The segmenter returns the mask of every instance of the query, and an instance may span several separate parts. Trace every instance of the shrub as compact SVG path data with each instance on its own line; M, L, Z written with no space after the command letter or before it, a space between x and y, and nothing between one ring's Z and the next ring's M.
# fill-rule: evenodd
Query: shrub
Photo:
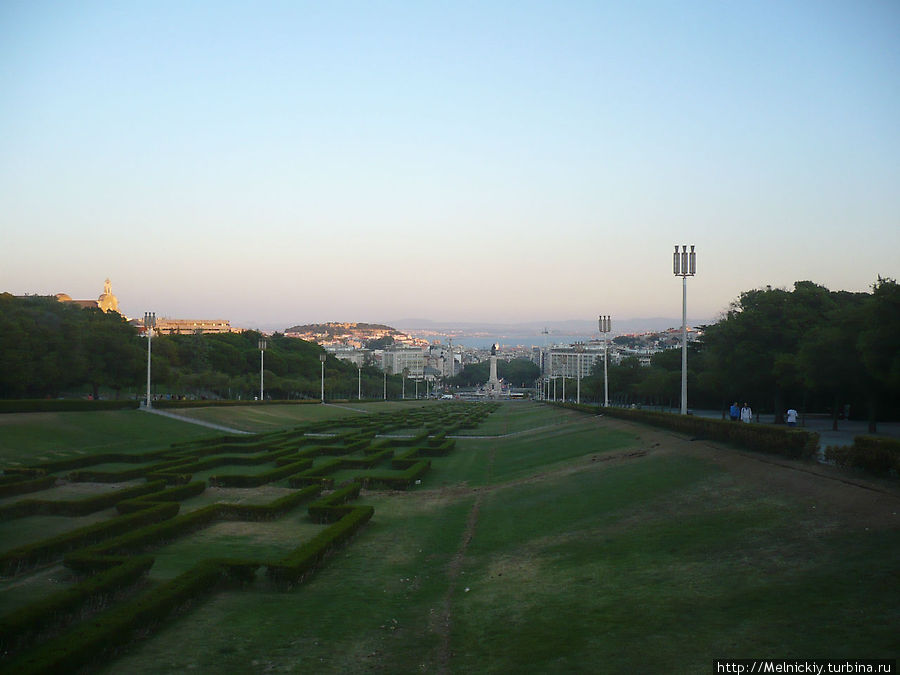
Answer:
M829 446L826 450L826 458L841 466L859 468L877 474L884 474L897 476L900 472L900 440L869 436L856 436L852 445L848 446Z

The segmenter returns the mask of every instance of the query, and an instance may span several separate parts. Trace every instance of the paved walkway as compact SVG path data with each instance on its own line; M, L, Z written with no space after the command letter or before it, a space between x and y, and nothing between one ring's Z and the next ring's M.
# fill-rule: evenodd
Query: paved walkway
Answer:
M193 424L228 433L234 434L249 435L251 432L236 429L213 423L195 419L174 413L153 408L147 408L143 405L139 408L142 411L178 420L184 422Z
M838 420L838 431L833 430L831 416L823 415L809 415L797 426L819 433L820 437L820 449L829 446L852 445L854 437L860 435L869 435L867 422L856 420ZM881 423L877 424L877 432L873 435L900 439L900 423ZM692 414L703 417L721 419L722 415L721 411L695 410ZM759 415L759 423L768 424L774 424L774 414Z

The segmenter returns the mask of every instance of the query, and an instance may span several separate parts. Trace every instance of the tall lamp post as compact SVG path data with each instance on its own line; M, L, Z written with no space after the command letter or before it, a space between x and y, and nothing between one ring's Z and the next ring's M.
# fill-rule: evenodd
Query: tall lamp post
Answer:
M608 335L611 330L611 322L609 314L605 316L601 315L598 322L599 326L599 332L603 334L604 338L604 354L603 358L604 364L604 407L609 407L608 390L608 370L607 366L608 360Z
M325 403L324 388L324 370L326 358L326 354L323 353L319 356L321 364L321 403L323 404Z
M154 312L145 312L143 322L147 332L148 345L147 362L147 376L146 399L146 407L148 410L151 406L151 342L153 330L156 324L156 317Z
M584 345L577 345L576 347L577 389L576 401L579 406L581 402L580 397L580 385L583 355L584 349Z
M358 363L358 400L361 401L361 371L362 365Z
M683 277L683 312L682 335L682 367L681 390L681 415L687 415L687 336L686 313L686 300L687 294L686 277L696 275L696 259L695 246L691 244L689 253L686 245L682 245L680 254L676 244L673 259L673 269L674 275Z
M386 370L383 370L383 400L386 400Z
M267 345L266 339L260 338L258 342L258 347L260 351L260 393L259 400L264 401L264 355Z

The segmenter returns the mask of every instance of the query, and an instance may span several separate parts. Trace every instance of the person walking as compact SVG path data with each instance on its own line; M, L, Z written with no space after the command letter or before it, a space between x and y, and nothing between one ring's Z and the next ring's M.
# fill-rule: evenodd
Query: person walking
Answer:
M795 408L791 408L786 411L786 419L787 425L791 427L795 427L797 423L798 413Z
M752 420L752 409L746 401L740 411L740 418L742 422L746 423L750 423Z
M730 406L729 413L729 417L732 422L737 422L740 418L740 409L736 401Z

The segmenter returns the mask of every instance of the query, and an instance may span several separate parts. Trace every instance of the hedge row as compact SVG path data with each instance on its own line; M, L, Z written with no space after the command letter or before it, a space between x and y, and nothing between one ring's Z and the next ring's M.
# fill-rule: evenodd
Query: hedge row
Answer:
M252 561L210 559L200 562L190 570L172 580L146 592L134 600L108 611L88 622L84 622L69 632L45 643L23 655L9 666L9 671L21 675L39 673L74 672L97 660L102 655L131 642L138 631L144 632L165 620L172 613L227 582L245 583L252 578L260 564Z
M206 490L206 483L202 481L196 481L187 484L155 492L133 499L124 500L117 503L116 508L120 514L132 513L139 510L147 508L152 502L161 502L180 501L200 494Z
M147 556L121 559L113 566L77 584L31 603L0 618L0 653L14 652L27 642L33 642L49 631L57 629L91 607L101 605L110 597L130 586L143 576L153 566L154 558Z
M36 515L58 515L75 517L84 515L115 506L120 501L159 491L165 484L161 481L157 481L119 490L86 497L81 499L61 501L39 500L23 500L6 505L0 507L0 521Z
M173 518L178 512L179 506L176 502L156 505L133 514L118 516L110 520L97 523L66 533L13 549L0 555L0 576L12 576L40 564L57 560L69 551L100 542L151 523L156 523Z
M89 572L95 570L97 559L113 555L128 554L167 542L203 528L218 520L249 520L260 521L273 519L318 495L320 490L319 486L313 486L262 505L216 503L167 520L136 529L90 547L76 551L65 557L64 564L69 568L79 572Z
M222 407L249 406L288 405L307 405L312 404L317 405L322 402L318 399L303 399L269 400L261 401L239 400L210 400L161 400L152 402L152 407L162 409L185 408Z
M424 476L430 469L430 460L419 460L411 465L405 470L401 472L385 473L387 472L367 472L357 478L362 481L367 488L380 487L398 490L405 490L412 486Z
M76 399L9 399L0 401L0 414L13 413L52 412L75 412L132 409L137 409L141 403L136 400L98 400Z
M267 565L266 575L274 582L280 586L290 587L301 582L318 567L328 554L339 545L347 540L369 521L374 513L374 508L370 506L357 506L345 511L341 509L344 516L310 540L303 544L283 558Z
M661 412L612 407L601 408L601 414L609 416L668 429L706 439L730 443L749 450L778 454L788 457L808 459L815 456L819 443L819 434L807 430L769 425L736 423L731 421L705 418ZM556 404L565 407L595 414L599 409L595 406L568 404Z
M833 461L840 466L857 468L877 474L888 475L895 477L900 476L900 440L888 438L868 436L856 436L852 445L848 446L829 446L826 450L826 459Z
M308 510L310 516L314 521L322 523L331 521L336 519L334 507L340 505L357 498L362 487L361 483L353 482L346 486L334 491L328 495L316 501L309 505Z
M0 484L0 497L7 497L39 491L51 488L55 486L56 480L55 476L45 476L41 477Z
M289 464L281 466L266 472L254 475L217 475L209 477L209 485L223 487L255 487L303 472L312 466L312 460L304 458Z

